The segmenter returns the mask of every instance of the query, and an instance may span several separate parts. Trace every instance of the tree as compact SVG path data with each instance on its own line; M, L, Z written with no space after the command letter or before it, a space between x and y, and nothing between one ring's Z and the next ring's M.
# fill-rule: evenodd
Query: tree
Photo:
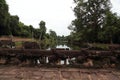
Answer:
M33 37L37 39L40 39L40 33L41 35L40 30L41 29L34 29L33 34L34 34Z
M99 33L101 41L104 42L111 43L115 42L116 43L117 42L118 43L119 38L120 40L120 36L118 36L118 35L120 31L120 25L119 27L120 23L120 17L118 17L116 13L111 13L113 12L108 11L106 15L105 22L105 23L102 29L101 28L101 32Z
M51 30L49 32L51 38L55 41L57 40L57 35L55 31Z
M80 34L78 35L81 40L82 37L83 41L96 42L98 41L98 34L100 30L103 25L105 18L106 12L110 10L110 5L111 5L109 0L74 0L74 1L76 5L75 9L74 7L74 11L76 18L76 19L72 21L72 26L73 24L75 33Z
M29 25L31 37L33 38L34 33L34 29L32 25Z
M55 39L57 38L57 36L56 32L50 29L49 33L51 34L49 35Z
M39 39L42 40L43 40L46 33L46 31L45 22L43 21L41 21L39 25L40 27L40 34Z
M10 34L9 21L9 17L10 15L8 11L8 5L7 5L5 0L0 0L0 35L9 35Z
M20 30L21 30L19 26L19 18L16 14L15 16L10 16L10 26L11 34L14 36L20 36Z

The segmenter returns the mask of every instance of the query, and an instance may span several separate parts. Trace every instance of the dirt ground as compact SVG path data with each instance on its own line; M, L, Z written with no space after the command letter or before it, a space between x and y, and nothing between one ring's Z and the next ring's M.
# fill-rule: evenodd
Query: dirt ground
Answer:
M12 37L12 41L14 42L25 41L34 41L30 38L24 38L16 37ZM0 36L0 40L11 40L11 37L7 36L2 36L1 38Z
M32 67L24 67L10 66L4 67L6 66L0 66L0 80L120 80L120 71L114 70L109 70L99 69L95 70L91 69L83 69L67 68L48 68Z

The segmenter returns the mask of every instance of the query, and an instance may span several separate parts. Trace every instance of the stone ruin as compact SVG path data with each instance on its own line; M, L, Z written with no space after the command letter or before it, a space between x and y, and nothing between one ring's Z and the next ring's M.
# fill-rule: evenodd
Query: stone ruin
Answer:
M39 44L35 42L23 42L23 48L19 49L12 49L10 48L6 49L4 48L0 49L0 58L4 61L3 64L24 64L41 65L48 65L46 66L55 65L61 65L61 63L59 62L63 61L62 65L65 66L80 67L86 67L103 68L108 68L108 67L112 68L119 67L120 61L120 45L111 45L109 46L109 50L94 50L87 48L89 49L74 50L70 50L67 48L57 48L49 50L40 50ZM12 42L10 41L0 41L0 45L11 45Z
M27 42L22 42L22 47L25 49L40 49L40 47L38 43L36 42L31 42L25 41Z
M120 50L120 45L118 44L112 44L108 46L109 48L109 50Z
M15 46L15 42L12 42L12 40L0 40L0 47L3 48L14 48Z

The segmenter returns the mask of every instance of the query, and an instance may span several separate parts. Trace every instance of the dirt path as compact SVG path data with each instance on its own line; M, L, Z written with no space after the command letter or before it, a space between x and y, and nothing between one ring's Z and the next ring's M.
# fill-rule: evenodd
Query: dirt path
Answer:
M24 41L34 41L30 38L24 38L16 37L12 37L13 42ZM6 36L8 37L4 36L2 37L0 37L0 40L10 40L12 38L10 37Z
M120 80L120 72L108 70L97 70L99 69L95 70L81 69L65 68L47 68L49 69L45 68L31 67L0 67L0 80Z

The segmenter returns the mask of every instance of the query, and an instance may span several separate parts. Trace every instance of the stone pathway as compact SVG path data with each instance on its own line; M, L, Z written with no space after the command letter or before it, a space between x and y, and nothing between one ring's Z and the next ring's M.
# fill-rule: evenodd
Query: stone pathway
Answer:
M45 68L31 67L13 67L9 66L11 67L0 67L0 80L120 80L120 71L112 70L113 71L109 70L102 70L104 69L98 70L100 69L95 70L91 69L93 70L89 69L81 69L65 68L47 68L49 69Z

